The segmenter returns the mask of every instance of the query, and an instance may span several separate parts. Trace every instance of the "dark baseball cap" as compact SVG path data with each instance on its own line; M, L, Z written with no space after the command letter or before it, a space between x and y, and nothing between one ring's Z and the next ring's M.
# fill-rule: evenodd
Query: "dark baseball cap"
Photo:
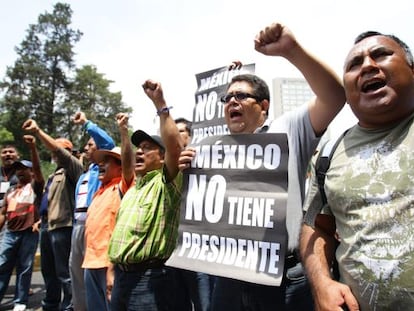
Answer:
M21 160L19 161L15 161L12 166L12 167L17 168L19 167L32 168L32 166L33 166L31 161L25 160Z
M133 144L137 147L139 146L142 141L149 141L154 143L159 146L162 150L165 150L161 137L157 135L149 135L143 131L141 130L136 130L131 137L131 140Z

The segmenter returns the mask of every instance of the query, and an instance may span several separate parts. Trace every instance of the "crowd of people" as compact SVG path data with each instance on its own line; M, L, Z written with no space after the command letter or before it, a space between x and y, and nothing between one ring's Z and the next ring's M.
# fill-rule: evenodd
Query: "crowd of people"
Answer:
M274 120L269 119L270 93L266 82L253 73L233 76L222 98L225 120L231 134L285 133L287 137L289 151L287 183L289 188L286 210L286 237L287 245L282 282L279 286L271 286L172 267L166 264L177 244L183 174L197 154L190 144L191 122L182 118L172 119L160 82L147 79L142 86L159 118L159 135L150 135L141 129L128 136L128 114L119 113L116 118L122 145L117 146L109 135L80 111L73 116L73 124L79 124L90 137L82 151L87 167L73 154L73 144L65 138L53 138L32 119L27 119L21 127L32 159L23 160L14 146L6 145L1 150L1 200L0 227L7 223L0 246L0 300L4 295L14 268L16 273L15 311L26 310L34 258L39 240L41 256L41 269L47 293L42 301L43 310L175 310L179 311L276 310L409 310L414 307L413 205L414 201L414 178L411 134L414 117L414 61L409 47L396 36L367 31L357 38L345 61L343 81L325 64L306 50L287 27L275 22L259 32L255 39L255 49L264 55L284 57L302 73L316 96L312 100ZM308 166L322 136L345 102L349 104L359 122L342 137L326 175L327 204L322 205L315 173L305 202L305 182ZM57 169L47 178L42 177L36 145L38 140L50 152ZM334 261L338 263L339 277L331 272Z

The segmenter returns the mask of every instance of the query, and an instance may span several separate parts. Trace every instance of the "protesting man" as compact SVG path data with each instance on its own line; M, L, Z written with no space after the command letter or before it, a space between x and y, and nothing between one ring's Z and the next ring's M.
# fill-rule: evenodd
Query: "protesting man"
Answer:
M0 152L1 161L1 165L0 170L1 170L0 179L0 206L3 206L3 199L4 195L10 186L17 184L17 178L15 175L15 169L12 164L20 158L19 153L14 145L7 144L3 146Z
M46 292L46 297L42 302L43 310L55 310L60 307L61 310L72 310L72 298L71 281L69 269L69 257L70 253L73 218L75 203L75 186L77 181L83 170L82 164L72 153L73 145L68 139L62 138L55 139L43 131L34 120L29 119L23 123L22 127L26 132L34 133L44 145L47 149L51 151L53 160L57 165L56 170L49 176L42 199L40 206L41 226L40 239L41 261L41 270L45 282Z
M412 53L407 45L395 36L372 32L367 32L358 36L345 61L343 78L347 101L358 119L358 124L348 130L333 153L325 179L325 191L328 205L322 206L318 183L314 179L305 207L307 211L301 237L301 252L313 290L317 310L323 311L342 310L414 310L414 254L413 249L414 159L412 151L414 144L414 65ZM335 254L339 270L339 283L331 275L331 268Z
M231 134L261 133L265 132L276 133L286 133L289 147L288 172L288 184L289 194L287 199L286 216L286 222L288 247L284 261L285 270L281 286L269 286L246 282L230 278L217 277L213 294L212 307L213 311L242 310L313 310L312 297L298 255L299 232L302 219L302 204L304 196L306 170L310 159L322 135L331 121L344 105L345 98L343 89L338 77L326 66L306 51L296 40L290 30L281 24L275 23L264 29L256 36L255 43L256 50L266 55L277 56L283 56L299 69L306 79L316 96L307 104L272 121L267 118L270 102L269 89L265 82L255 75L245 74L234 76L227 89L226 94L223 98L225 119ZM183 152L180 158L180 168L187 168L196 154L191 149Z
M174 250L178 231L181 178L178 167L178 159L183 146L183 143L175 123L169 112L171 108L166 104L160 84L148 79L143 86L145 93L153 102L160 120L160 129L161 137L155 135L151 136L140 130L136 131L131 138L133 144L137 147L135 171L137 175L136 185L130 188L123 198L109 246L109 254L110 260L115 266L115 279L111 299L111 310L172 310L175 303L175 275L172 269L163 264Z
M0 245L0 302L6 291L14 268L16 268L16 287L14 301L14 311L25 311L27 305L32 274L34 259L38 243L39 235L38 231L33 227L39 218L38 210L42 193L43 192L44 180L40 167L40 162L35 143L36 141L34 137L26 134L23 138L30 148L32 162L26 160L16 161L12 164L18 180L17 185L13 186L5 193L4 204L0 212L0 227L1 229L7 219L7 227Z
M94 162L99 164L99 178L101 185L96 193L88 210L88 215L86 221L85 239L86 243L85 256L82 267L85 268L85 279L87 303L88 310L109 310L109 299L113 284L113 268L109 261L108 254L108 248L109 242L115 223L115 218L121 202L121 198L132 184L135 177L133 159L134 157L128 133L128 115L119 112L117 119L121 135L121 148L115 146L112 150L100 149L95 151L93 155Z
M70 258L69 262L72 285L72 299L74 309L78 311L87 311L84 278L84 271L82 264L85 253L85 224L88 207L91 203L93 196L100 186L101 183L98 177L99 171L99 165L93 161L93 155L96 150L103 149L110 150L115 147L114 141L104 130L87 118L84 112L80 111L75 114L72 119L74 123L81 125L83 130L91 136L87 142L83 149L84 158L88 161L88 169L79 178L76 185L75 194L75 200L74 223L72 235Z

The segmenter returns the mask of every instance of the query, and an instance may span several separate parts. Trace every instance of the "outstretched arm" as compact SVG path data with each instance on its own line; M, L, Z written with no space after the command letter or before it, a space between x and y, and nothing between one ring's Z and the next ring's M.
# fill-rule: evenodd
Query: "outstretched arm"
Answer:
M54 138L53 138L46 133L41 129L39 127L36 121L31 119L27 119L23 124L22 127L25 131L29 133L34 134L39 138L48 150L52 151L52 152L57 150L58 146Z
M288 28L279 23L274 23L261 31L255 38L255 49L259 52L271 56L282 56L292 63L303 75L316 95L316 98L309 103L309 109L310 119L314 130L317 135L323 134L329 124L345 104L345 95L343 87L339 77L335 74L333 70L302 47Z
M148 79L143 85L144 90L148 97L152 100L160 119L160 132L162 140L165 146L165 154L164 161L167 172L167 180L170 181L174 179L179 172L178 161L179 157L184 145L180 134L174 120L170 115L169 111L165 109L167 105L163 95L163 91L160 83Z
M41 171L40 161L37 148L36 147L36 139L34 136L30 135L24 135L23 138L25 142L29 147L31 155L31 159L33 167L32 167L34 179L35 181L43 186L45 181Z
M116 116L121 138L121 151L122 175L128 186L131 185L135 177L134 166L135 168L135 158L129 136L128 129L128 122L129 116L125 113L118 113Z
M112 138L106 131L101 128L96 124L89 120L87 118L84 112L80 111L75 114L72 118L73 123L81 125L94 140L96 145L100 149L105 149L110 150L116 146Z
M300 249L302 261L305 267L306 272L312 288L315 304L315 309L319 311L342 311L345 304L350 311L359 311L358 303L348 286L333 280L331 274L331 263L333 262L335 247L335 225L333 216L323 215L318 215L316 222L318 225L313 228L305 224L303 225L302 230L300 244Z

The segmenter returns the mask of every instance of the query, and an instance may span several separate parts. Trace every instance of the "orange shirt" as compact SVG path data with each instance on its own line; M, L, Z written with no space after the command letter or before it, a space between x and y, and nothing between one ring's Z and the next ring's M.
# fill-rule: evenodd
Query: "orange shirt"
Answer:
M82 268L96 269L108 267L110 263L108 257L108 247L110 238L115 225L116 215L120 206L121 200L119 187L121 187L122 192L125 193L128 188L124 180L121 181L121 177L115 178L109 183L99 188L95 194L91 204L88 209L85 227L85 254Z

